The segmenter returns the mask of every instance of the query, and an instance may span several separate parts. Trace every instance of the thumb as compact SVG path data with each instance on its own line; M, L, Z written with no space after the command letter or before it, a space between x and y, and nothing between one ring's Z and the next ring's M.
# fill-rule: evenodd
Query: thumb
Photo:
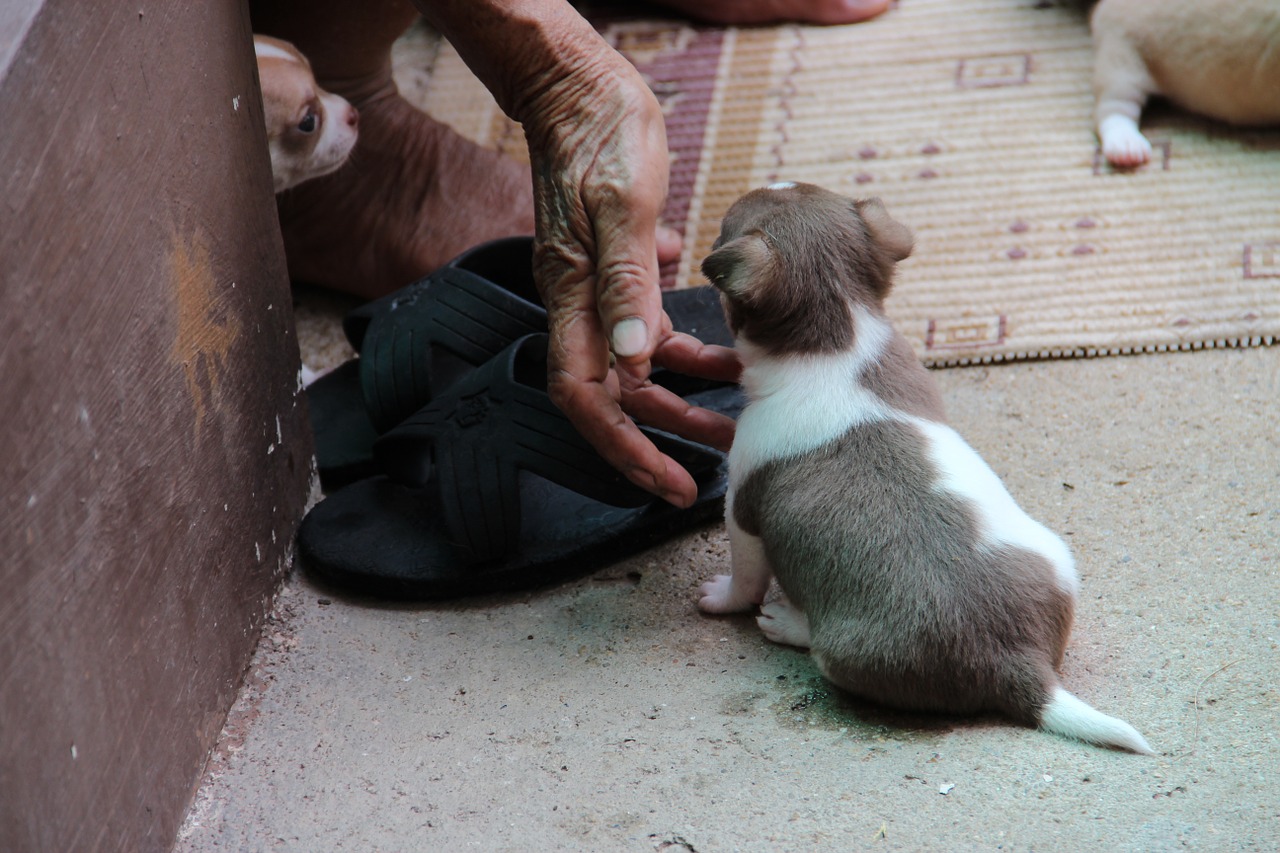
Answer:
M641 226L622 233L614 229L611 240L601 241L597 275L597 305L602 326L613 353L620 360L643 362L650 358L659 340L669 332L669 322L663 310L658 280L657 246L653 228Z
M663 312L658 317L659 324L655 327L652 320L652 303L654 290L650 285L641 296L643 305L627 304L625 299L620 303L611 307L615 313L608 317L602 316L602 322L610 338L611 349L617 357L628 359L650 353L667 334L669 324ZM658 263L679 256L681 237L674 229L659 225L655 233L654 249ZM661 313L661 294L660 289L657 293L657 304ZM647 251L647 247L639 247L641 251Z
M620 148L611 150L599 168L600 185L587 198L586 209L594 227L596 248L596 303L602 325L615 357L636 366L648 361L659 341L671 331L662 306L659 284L658 221L667 193L669 160L662 114L652 93L641 83L635 129L627 133Z

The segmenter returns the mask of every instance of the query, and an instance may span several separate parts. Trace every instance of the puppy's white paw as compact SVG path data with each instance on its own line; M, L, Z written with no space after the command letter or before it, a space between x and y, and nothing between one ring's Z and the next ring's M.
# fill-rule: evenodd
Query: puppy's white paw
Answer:
M703 584L700 589L699 609L704 612L721 614L747 611L754 607L755 602L747 600L734 589L731 575L717 575L711 580Z
M806 648L810 647L810 630L807 617L788 600L782 599L763 606L757 619L757 623L767 639L776 643Z
M1152 154L1152 146L1139 130L1136 124L1128 117L1115 115L1104 119L1098 127L1104 156L1111 165L1124 168L1132 168L1140 166L1150 161Z

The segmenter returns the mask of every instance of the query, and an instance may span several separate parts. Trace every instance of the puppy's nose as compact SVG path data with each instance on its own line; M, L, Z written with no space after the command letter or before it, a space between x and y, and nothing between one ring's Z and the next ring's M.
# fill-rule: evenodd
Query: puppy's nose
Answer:
M354 130L358 128L359 116L358 111L355 107L349 106L347 111L346 120L347 125Z

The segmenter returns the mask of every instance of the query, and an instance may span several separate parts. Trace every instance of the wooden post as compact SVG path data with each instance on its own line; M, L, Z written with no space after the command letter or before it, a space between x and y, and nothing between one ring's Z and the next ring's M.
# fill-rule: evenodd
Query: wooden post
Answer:
M0 851L169 850L243 674L268 605L289 565L294 531L309 492L312 462L288 285L272 193L247 11L243 3L100 3L93 0L14 0L0 16L0 659Z

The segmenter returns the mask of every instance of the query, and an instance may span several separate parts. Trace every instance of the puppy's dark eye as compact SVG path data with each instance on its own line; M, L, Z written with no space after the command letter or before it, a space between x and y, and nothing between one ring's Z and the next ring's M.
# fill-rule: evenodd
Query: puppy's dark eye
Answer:
M312 110L308 109L306 114L296 127L301 133L308 134L312 133L317 129L319 122L319 116Z

